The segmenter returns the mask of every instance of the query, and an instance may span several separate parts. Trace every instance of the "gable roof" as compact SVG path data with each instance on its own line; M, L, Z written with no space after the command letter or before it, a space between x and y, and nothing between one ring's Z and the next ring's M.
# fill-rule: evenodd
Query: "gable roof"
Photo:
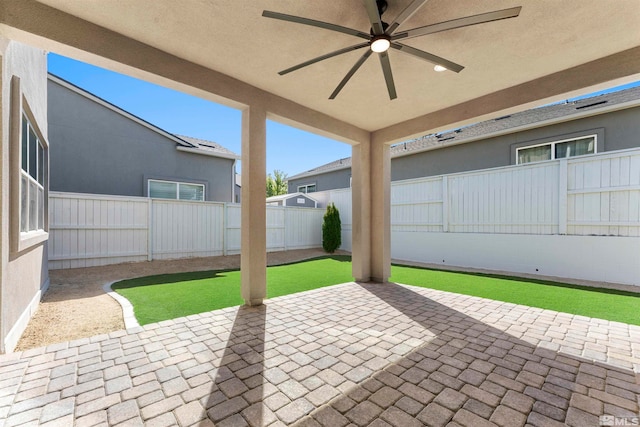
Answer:
M200 154L232 159L238 159L241 157L217 143L200 139L175 135L123 109L86 90L79 87L70 82L51 73L48 73L48 80L76 93L98 104L163 136L171 140L177 144L177 150L184 151Z
M266 202L268 203L272 202L276 202L290 199L296 197L302 197L307 198L315 202L317 202L317 200L307 194L301 192L297 192L295 193L291 193L280 195L273 196L266 198Z
M640 106L640 86L627 89L572 101L544 106L481 122L458 129L436 134L431 134L412 140L393 145L389 151L392 158L415 154L421 152L508 134L592 116L623 109ZM351 157L333 161L315 168L290 177L287 180L298 179L351 167Z

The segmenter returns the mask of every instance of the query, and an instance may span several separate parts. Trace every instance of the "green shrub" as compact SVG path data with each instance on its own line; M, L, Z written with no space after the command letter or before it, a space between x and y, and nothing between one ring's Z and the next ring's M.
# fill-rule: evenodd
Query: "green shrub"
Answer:
M338 209L337 209L333 203L328 205L324 218L322 227L323 243L323 248L326 252L331 253L335 252L335 250L339 248L341 244L341 223Z

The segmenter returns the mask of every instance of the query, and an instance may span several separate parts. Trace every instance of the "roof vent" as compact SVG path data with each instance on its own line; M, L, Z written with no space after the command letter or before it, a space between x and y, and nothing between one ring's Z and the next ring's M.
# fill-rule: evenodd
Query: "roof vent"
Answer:
M457 134L458 134L462 132L462 129L457 129L453 132Z
M577 107L576 106L576 110L578 110L591 107L608 103L607 99L603 101L601 101L585 105Z
M440 142L453 139L456 137L453 136L449 136L451 137L444 138L440 138L439 140Z
M512 116L510 115L504 115L506 116L502 116L494 119L494 121L498 121L506 119Z

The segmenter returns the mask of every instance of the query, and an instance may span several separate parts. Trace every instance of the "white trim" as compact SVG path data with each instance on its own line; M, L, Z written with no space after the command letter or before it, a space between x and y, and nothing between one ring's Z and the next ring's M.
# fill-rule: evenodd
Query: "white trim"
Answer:
M11 327L4 340L4 345L3 349L5 353L10 353L14 351L22 334L23 334L27 327L29 322L33 315L37 311L42 295L49 289L50 281L48 277L44 284L36 293L25 309L21 314L15 324Z
M137 328L141 326L137 321L134 313L134 309L131 303L124 297L120 295L112 289L112 285L119 281L113 281L103 285L103 290L111 297L117 302L119 303L122 309L123 316L123 320L125 325L125 329Z
M314 191L310 192L312 193L317 191L317 183L318 182L314 183L299 185L297 187L297 192L300 193L305 194L309 194L308 187L312 186L314 187ZM304 187L307 190L303 192L300 189Z
M210 151L202 149L186 147L182 146L179 146L175 148L179 151L208 156L223 158L228 159L239 160L241 157L235 154L230 154Z
M523 146L516 148L516 154L515 152L516 161L516 165L520 165L539 162L539 161L520 163L518 153L522 150L549 145L551 146L551 158L549 159L539 160L541 161L558 160L555 155L555 146L562 143L567 142L590 138L594 138L594 151L595 152L577 156L571 156L567 158L583 157L584 156L598 154L598 139L597 134L588 134L581 136L559 140L553 140L541 143Z
M147 194L149 198L161 200L175 200L196 202L202 202L206 201L206 184L194 182L182 181L175 181L169 180L148 178L147 181ZM153 182L163 182L167 183L176 184L176 199L164 198L152 198L150 194L150 183ZM188 185L201 186L203 189L203 200L196 200L180 199L180 184Z

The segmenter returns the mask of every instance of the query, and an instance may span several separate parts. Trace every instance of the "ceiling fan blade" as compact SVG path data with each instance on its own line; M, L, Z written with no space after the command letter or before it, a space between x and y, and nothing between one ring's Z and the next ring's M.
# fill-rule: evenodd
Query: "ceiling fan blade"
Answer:
M456 19L413 29L397 33L391 38L394 40L406 39L463 27L475 25L488 22L511 18L518 16L522 7L521 6L512 8L485 13Z
M454 72L459 73L464 67L458 64L452 62L440 57L409 46L398 43L391 43L391 47L395 49L408 54L425 60L433 64L443 66L449 70Z
M392 35L395 30L407 20L423 6L428 0L415 0L405 8L389 27L387 29L385 33L388 35Z
M321 61L327 59L346 53L363 48L364 47L368 47L370 43L365 42L338 50L309 60L279 72L278 75L284 75L297 70Z
M388 52L385 51L379 54L381 64L386 83L390 99L392 100L398 97L397 95L391 68Z
M381 17L378 11L378 8L376 0L363 0L365 5L374 35L381 35L385 32L382 24Z
M334 99L343 88L349 80L355 73L363 64L369 57L372 53L372 50L367 50L362 56L349 71L336 88L328 99Z
M371 36L369 34L349 28L325 22L296 16L289 15L271 11L264 10L262 16L275 19L311 26L330 30L362 38L370 41Z

